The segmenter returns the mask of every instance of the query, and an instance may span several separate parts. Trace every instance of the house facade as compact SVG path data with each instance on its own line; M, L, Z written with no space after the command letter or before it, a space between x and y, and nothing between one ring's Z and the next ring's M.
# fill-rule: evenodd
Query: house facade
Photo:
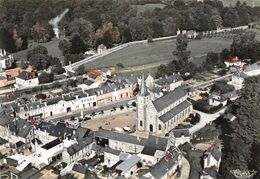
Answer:
M19 75L15 77L16 83L15 82L15 87L20 89L34 87L39 85L39 82L38 77L37 77L35 72L32 72L22 71Z
M0 72L2 72L2 70L6 70L6 69L11 67L14 61L14 59L12 55L7 52L5 51L7 50L1 49L0 50Z

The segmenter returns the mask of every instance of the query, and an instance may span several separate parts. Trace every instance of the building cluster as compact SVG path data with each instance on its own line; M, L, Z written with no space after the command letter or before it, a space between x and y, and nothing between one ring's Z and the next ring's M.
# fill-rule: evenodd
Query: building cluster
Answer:
M178 146L186 142L190 142L191 136L188 129L174 130L174 127L183 121L193 113L193 109L191 103L186 100L188 94L183 86L183 80L179 74L174 74L163 78L155 79L149 75L143 75L139 78L133 76L126 78L115 76L108 80L105 75L110 76L105 69L103 72L93 70L89 71L87 80L93 82L91 85L98 83L97 87L82 87L72 90L65 90L51 91L45 94L45 98L39 98L39 94L34 96L28 95L12 101L6 101L1 104L0 123L1 131L4 141L2 147L11 148L14 153L8 156L5 161L8 165L12 167L13 174L18 176L31 167L41 169L60 159L66 165L61 169L61 174L73 173L78 175L82 174L91 168L97 168L98 165L106 168L105 177L123 176L127 178L133 176L137 176L141 178L168 178L176 175L182 166L182 155L178 148ZM67 122L49 123L36 120L38 117L43 118L97 106L107 103L125 99L132 98L135 94L137 98L136 121L136 129L137 131L146 133L148 137L143 137L102 129L95 131L77 126L70 126ZM150 169L142 175L137 172L143 168ZM28 78L34 79L32 72Z
M99 165L107 168L106 177L118 176L118 175L126 177L136 176L137 169L143 167L150 168L147 173L141 175L140 178L166 178L176 174L178 168L182 168L182 156L175 143L175 137L170 137L166 138L157 136L151 134L146 138L136 136L103 129L96 131L92 131L86 128L79 127L73 128L64 123L59 122L55 124L44 122L38 122L33 121L29 122L13 116L13 112L2 109L0 115L1 135L5 141L0 147L11 148L14 154L11 153L5 160L6 164L11 167L12 175L17 176L33 167L40 170L57 160L61 160L66 166L61 170L62 175L72 172L77 173Z

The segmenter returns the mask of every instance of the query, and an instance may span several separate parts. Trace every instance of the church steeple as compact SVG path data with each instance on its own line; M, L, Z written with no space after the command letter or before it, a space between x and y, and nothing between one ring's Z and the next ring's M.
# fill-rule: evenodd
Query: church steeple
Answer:
M142 74L141 83L140 95L143 96L147 96L148 94L148 93L145 80L144 74Z

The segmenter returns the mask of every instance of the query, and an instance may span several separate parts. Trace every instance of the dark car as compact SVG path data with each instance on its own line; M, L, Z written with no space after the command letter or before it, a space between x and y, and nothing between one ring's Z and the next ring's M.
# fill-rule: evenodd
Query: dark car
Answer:
M71 121L75 121L77 119L73 116L69 119L71 119Z
M102 110L98 113L102 115L104 114L104 111Z
M92 119L90 118L92 117L86 117L82 120L85 121Z
M96 114L97 113L93 112L89 115L91 116L95 116Z

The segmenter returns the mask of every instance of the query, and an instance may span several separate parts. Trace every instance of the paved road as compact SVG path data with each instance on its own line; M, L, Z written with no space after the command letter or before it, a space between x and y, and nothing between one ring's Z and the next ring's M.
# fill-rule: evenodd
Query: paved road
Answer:
M200 111L194 110L194 112L198 113L200 116L201 117L199 122L195 125L190 128L189 127L189 132L192 134L198 131L204 127L209 123L215 120L224 113L227 108L226 107L221 110L213 114L208 114Z
M224 79L230 79L231 78L233 74L232 73L230 74L225 75L221 77L220 77L210 80L204 82L199 84L194 85L192 86L196 89L209 86L213 84L214 82L223 80Z
M180 179L188 179L189 177L190 169L190 165L187 159L183 156L182 157L182 161L183 163L181 172L181 176L177 178Z
M136 100L134 99L136 98L131 98L123 101L119 101L111 103L108 104L104 106L92 107L87 109L83 111L83 115L90 114L92 114L94 112L97 114L95 115L99 115L98 113L103 110L104 111L110 110L109 111L115 107L116 107L118 111L121 105L122 106L126 107L126 104L130 101ZM45 120L55 122L63 120L71 119L69 118L73 117L80 117L81 115L81 111L76 111L78 112L65 113L61 115L54 116L46 118L45 119Z

